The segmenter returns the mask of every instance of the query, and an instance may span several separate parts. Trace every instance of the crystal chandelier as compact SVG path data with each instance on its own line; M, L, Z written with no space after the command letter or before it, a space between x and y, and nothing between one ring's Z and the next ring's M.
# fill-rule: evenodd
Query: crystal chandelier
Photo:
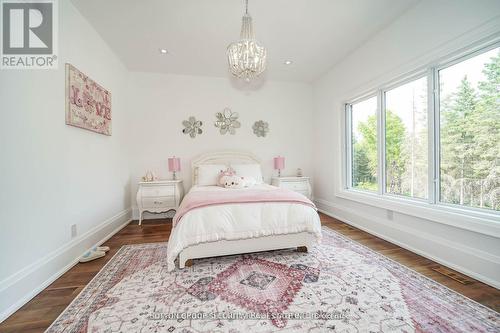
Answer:
M263 73L266 67L266 49L255 41L252 24L252 19L248 12L248 0L246 0L246 10L242 20L242 27L239 41L230 44L227 49L227 53L230 72L236 77L245 79L247 82Z

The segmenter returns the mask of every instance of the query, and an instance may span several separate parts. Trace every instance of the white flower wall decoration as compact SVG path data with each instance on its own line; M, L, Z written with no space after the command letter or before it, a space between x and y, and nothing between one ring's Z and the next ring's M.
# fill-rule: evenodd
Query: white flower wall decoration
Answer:
M190 138L195 138L197 134L202 134L202 131L203 132L201 128L202 124L202 121L196 120L196 118L191 116L188 120L184 120L182 123L185 128L181 131L185 134L189 134Z
M236 134L236 128L241 128L241 123L237 120L239 116L237 112L233 112L228 108L226 108L221 112L216 113L216 120L214 124L219 130L221 135L228 133L232 135Z
M265 137L269 131L269 125L268 123L263 121L264 120L258 120L260 121L256 121L252 127L253 129L253 133L258 137Z

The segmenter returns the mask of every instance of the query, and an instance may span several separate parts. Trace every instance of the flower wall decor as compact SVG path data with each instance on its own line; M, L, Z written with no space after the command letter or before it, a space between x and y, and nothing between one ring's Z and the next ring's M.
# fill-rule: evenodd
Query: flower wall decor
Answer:
M269 125L268 123L263 121L264 120L258 120L260 121L256 121L252 127L253 129L254 134L258 137L265 137L269 131Z
M223 135L229 132L232 135L236 134L236 128L241 128L241 123L237 120L239 116L237 112L233 112L228 108L226 108L221 112L216 113L216 120L214 126L219 128L220 134Z
M202 134L202 131L203 132L201 128L202 124L202 121L198 121L195 117L191 116L188 120L184 120L182 123L185 128L181 131L185 134L189 134L190 138L195 138L197 134Z

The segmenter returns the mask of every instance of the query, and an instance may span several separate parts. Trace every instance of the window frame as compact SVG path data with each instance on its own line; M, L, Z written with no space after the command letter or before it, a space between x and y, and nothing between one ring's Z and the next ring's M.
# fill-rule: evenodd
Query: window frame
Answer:
M360 96L355 99L350 103L344 103L344 114L345 124L344 128L345 138L345 151L347 155L344 164L344 179L346 188L357 191L369 193L379 193L379 188L375 191L371 191L367 190L357 189L352 186L352 165L353 152L352 139L352 105L362 102L377 96L377 109L376 113L377 117L377 141L379 136L378 117L379 108L378 103L378 91L371 91ZM377 174L377 184L378 186L379 178ZM378 142L377 144L377 150L378 148ZM376 154L379 154L378 150Z
M439 71L493 49L500 47L500 36L488 41L483 41L441 58L422 67L380 85L343 103L342 125L343 154L341 190L336 196L411 215L432 220L491 235L500 236L500 211L442 202L440 200L440 120ZM397 194L387 193L386 185L385 136L385 114L386 98L385 93L390 90L423 77L427 77L427 92L428 150L428 198L424 199ZM378 175L377 176L378 192L369 191L358 189L352 187L352 105L375 96L377 96ZM456 219L450 219L450 214L454 215Z
M381 128L383 146L380 148L384 151L381 157L383 162L383 167L382 171L384 175L383 184L383 195L392 196L399 198L408 198L420 202L428 202L430 199L413 197L387 192L386 183L387 179L386 170L386 145L385 141L386 133L386 127L385 129L386 121L385 117L386 111L386 93L389 91L414 81L425 78L427 82L427 89L429 86L430 78L430 74L428 70L419 70L399 80L395 81L383 86L380 90L381 92L381 101L380 105L382 121ZM428 133L430 124L429 121L430 114L429 101L429 92L427 91L427 120ZM428 155L428 171L430 167L430 160ZM429 153L429 146L428 151Z
M433 73L434 79L433 84L434 100L435 98L434 109L434 119L435 147L434 145L435 154L434 158L435 160L434 169L435 180L434 193L435 197L433 203L437 205L452 207L458 207L477 212L490 211L499 215L500 217L500 211L488 210L483 208L473 207L445 202L441 201L441 172L440 168L441 164L440 156L441 158L440 131L441 124L440 103L440 88L439 73L440 71L484 53L500 47L500 40L481 47L474 49L469 52L454 57L450 57L433 67Z

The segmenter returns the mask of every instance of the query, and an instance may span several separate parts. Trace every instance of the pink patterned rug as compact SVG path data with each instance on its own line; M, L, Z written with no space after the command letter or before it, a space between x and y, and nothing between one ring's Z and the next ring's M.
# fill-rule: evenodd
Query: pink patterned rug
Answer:
M166 243L147 244L124 246L98 274L52 325L47 332L289 332L465 332L500 332L500 314L473 301L323 226L323 243L304 253L288 250L196 260L193 267L168 273L166 267Z

